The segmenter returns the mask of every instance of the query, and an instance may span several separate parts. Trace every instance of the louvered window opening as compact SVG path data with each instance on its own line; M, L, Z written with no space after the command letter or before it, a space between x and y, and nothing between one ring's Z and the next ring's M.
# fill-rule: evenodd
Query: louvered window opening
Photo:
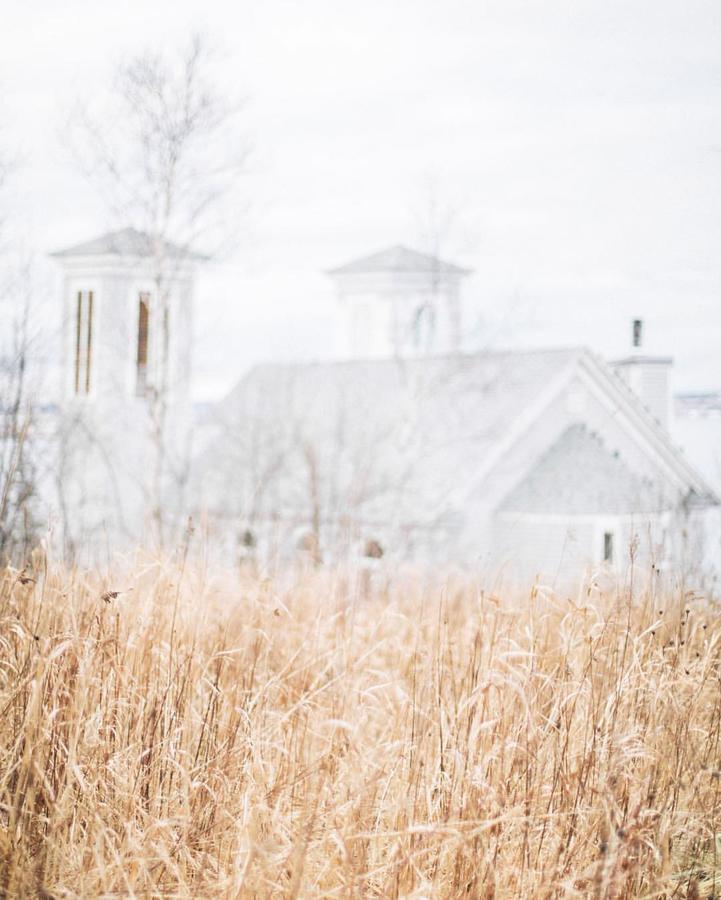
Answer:
M88 395L91 390L92 379L94 295L93 291L78 291L76 300L74 390L76 395Z
M136 356L136 395L145 396L148 389L148 361L150 317L150 295L146 293L140 293L138 301L137 351Z

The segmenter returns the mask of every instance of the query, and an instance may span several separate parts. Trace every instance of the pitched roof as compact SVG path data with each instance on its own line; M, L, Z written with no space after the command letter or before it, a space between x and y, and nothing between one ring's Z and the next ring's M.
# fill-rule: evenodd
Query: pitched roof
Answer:
M477 559L476 525L495 510L570 514L658 513L681 503L707 505L719 502L622 379L587 349L570 349L500 352L413 359L260 365L251 370L216 408L200 441L194 480L195 501L214 518L231 523L246 520L271 529L274 546L290 546L313 516L342 553L344 541L363 531L420 558ZM586 404L581 404L576 419L561 397L582 383L601 406L589 405L590 421L608 423L605 444L583 426Z
M202 455L203 487L208 505L225 505L234 490L250 499L257 488L243 481L258 478L264 490L282 498L285 507L305 509L308 496L297 488L309 463L304 454L315 453L320 491L327 492L322 505L327 509L354 511L371 520L388 518L388 509L399 521L427 523L449 508L449 498L463 492L482 461L490 457L519 415L531 406L576 358L576 349L523 352L504 352L417 359L256 366L220 404L216 411L217 434ZM261 478L258 467L271 467Z
M401 245L396 245L327 271L331 275L386 273L390 272L403 273L426 273L460 275L468 275L471 270L440 259L434 256L411 249Z
M674 442L670 433L658 421L631 387L607 364L594 354L587 352L579 360L581 367L602 389L614 406L617 415L623 414L632 421L634 429L663 465L665 471L679 485L684 485L689 501L695 504L718 506L721 501L704 477L685 456L681 450Z
M608 449L599 435L588 430L585 425L578 423L568 427L554 444L549 448L530 472L507 496L500 509L505 512L568 514L624 514L652 512L659 508L658 491L651 479L631 470L617 454Z
M408 523L425 528L471 503L491 501L492 476L553 399L576 376L590 377L607 398L620 427L631 429L636 444L648 457L657 492L651 497L639 475L631 476L606 454L606 449L583 431L567 434L548 458L546 466L558 466L560 457L578 452L599 463L602 485L579 499L583 506L604 500L592 494L618 476L618 495L608 488L610 505L623 505L632 493L644 507L669 501L658 496L659 486L683 493L705 503L717 502L702 480L622 380L587 350L573 348L535 351L490 352L446 357L256 366L217 407L201 460L203 503L214 509L256 510L254 514L300 516L308 511L308 473L312 470L324 516L350 516L367 522Z
M94 239L51 253L53 257L65 258L95 256L117 256L150 257L155 255L155 240L151 235L133 228L129 227L121 230L106 233ZM167 241L161 243L167 256L181 258L204 259L202 255L172 242Z

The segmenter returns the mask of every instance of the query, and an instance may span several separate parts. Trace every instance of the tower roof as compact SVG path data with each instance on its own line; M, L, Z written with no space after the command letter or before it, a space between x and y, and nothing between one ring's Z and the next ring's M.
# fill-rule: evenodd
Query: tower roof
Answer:
M456 275L468 275L471 270L440 259L432 255L420 252L401 245L396 245L353 261L328 271L329 275L362 274L395 272L404 273L438 273Z
M273 472L276 494L283 497L289 521L300 521L306 511L294 490L303 477L303 457L296 451L301 442L319 450L319 465L334 465L333 497L349 498L343 508L366 523L404 522L435 533L442 518L485 504L495 510L506 495L505 511L576 514L621 514L632 511L659 512L671 508L682 495L689 505L718 505L717 497L674 446L666 432L629 389L603 362L584 349L562 348L557 350L493 352L408 359L369 360L256 366L215 409L217 418L199 464L209 476L203 487L211 506L228 510L229 484L247 477L248 492L254 490L251 466L243 460L257 446L269 446L283 461ZM599 435L582 410L570 420L553 415L556 403L577 383L615 410ZM513 448L521 446L540 420L550 422L542 440L522 452L526 463L513 462ZM249 421L255 430L252 443L245 440ZM529 477L526 464L539 471Z
M94 239L52 253L51 256L58 258L65 258L95 256L117 256L150 257L155 256L155 239L148 233L129 227L121 230L106 233ZM188 248L166 241L161 243L167 256L178 258L186 258L200 260L206 258Z

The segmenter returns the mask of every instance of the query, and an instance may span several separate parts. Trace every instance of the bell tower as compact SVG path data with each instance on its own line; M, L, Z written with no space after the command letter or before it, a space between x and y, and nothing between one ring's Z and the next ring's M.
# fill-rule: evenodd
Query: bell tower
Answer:
M462 279L471 272L459 266L399 245L354 261L328 272L336 287L339 310L337 340L338 354L344 358L401 358L455 353L460 351L462 332L460 290Z
M149 236L132 229L125 229L52 254L62 268L64 277L63 292L63 404L101 407L125 405L145 396L157 381L162 354L167 353L168 387L178 401L189 394L192 329L194 264L200 257L166 242L160 250Z
M100 529L115 538L122 531L137 538L142 534L155 442L162 440L167 469L182 469L188 454L191 425L190 399L193 327L193 294L195 267L201 256L129 228L51 254L63 270L63 310L60 489L66 494L58 503L66 511L67 525L81 541L86 533Z

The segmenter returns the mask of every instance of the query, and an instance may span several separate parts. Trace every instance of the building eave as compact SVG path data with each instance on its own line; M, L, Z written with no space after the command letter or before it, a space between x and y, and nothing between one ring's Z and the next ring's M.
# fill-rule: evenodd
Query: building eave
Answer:
M644 364L645 365L663 365L667 366L673 364L673 358L665 356L634 356L636 355L610 361L608 365L612 367Z
M696 505L711 506L721 505L721 500L705 480L686 459L681 449L675 446L668 432L659 424L624 380L610 369L607 364L590 351L586 351L579 359L580 367L625 415L629 427L634 428L650 450L656 455L678 483L694 494L698 501Z
M394 245L339 266L324 270L326 274L334 278L340 277L344 278L361 275L395 275L450 276L461 277L470 274L472 270L417 250L401 245ZM399 261L405 259L405 264Z

